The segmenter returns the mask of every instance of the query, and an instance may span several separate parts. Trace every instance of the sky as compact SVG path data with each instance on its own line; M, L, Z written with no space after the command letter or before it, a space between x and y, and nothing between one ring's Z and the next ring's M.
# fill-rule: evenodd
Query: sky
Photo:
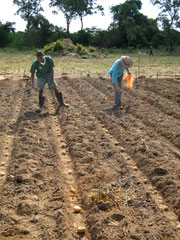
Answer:
M126 1L124 0L99 0L96 2L104 7L104 15L103 17L100 13L85 17L84 20L84 28L88 28L95 27L103 29L107 29L112 21L112 16L109 9L112 5L117 5ZM0 21L4 23L7 21L14 22L16 22L15 29L16 27L16 31L24 31L26 27L26 23L20 16L16 15L15 14L18 9L18 7L14 5L13 4L13 0L0 0ZM49 0L44 0L42 4L44 10L45 11L41 13L49 20L49 22L60 27L62 27L66 28L66 22L64 17L62 13L60 12L59 11L58 15L51 14L53 9L49 7ZM158 15L158 8L150 4L150 0L142 0L143 5L141 11L142 13L150 18L156 18ZM80 21L78 18L77 20L73 20L70 26L70 32L75 32L79 30L80 30L81 26Z

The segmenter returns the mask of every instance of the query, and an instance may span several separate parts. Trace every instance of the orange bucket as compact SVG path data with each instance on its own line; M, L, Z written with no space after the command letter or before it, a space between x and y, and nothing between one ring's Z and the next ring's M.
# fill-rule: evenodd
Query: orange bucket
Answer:
M126 80L127 87L130 91L132 89L133 85L134 79L131 73L126 73L124 76L125 81Z

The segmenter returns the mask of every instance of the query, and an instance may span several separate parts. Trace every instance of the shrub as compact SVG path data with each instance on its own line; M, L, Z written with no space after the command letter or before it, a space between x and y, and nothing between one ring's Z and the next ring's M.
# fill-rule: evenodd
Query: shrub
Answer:
M95 47L89 46L88 49L89 52L93 52L92 53L97 51L97 49Z
M84 55L83 54L82 59L88 59L90 57L88 55Z
M63 50L64 48L62 41L60 39L56 41L54 47L53 48L53 52L58 52Z
M44 47L43 52L45 53L52 52L54 47L54 45L52 44L48 44Z
M86 48L81 44L77 44L76 47L75 51L79 54L82 55L86 55L87 53Z

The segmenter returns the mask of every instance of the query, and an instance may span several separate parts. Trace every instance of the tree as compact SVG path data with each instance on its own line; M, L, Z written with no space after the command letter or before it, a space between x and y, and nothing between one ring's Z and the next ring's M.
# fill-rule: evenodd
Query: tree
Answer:
M30 21L31 17L35 15L41 13L39 12L43 11L43 8L41 6L41 2L44 0L13 0L13 3L19 7L18 12L17 10L17 14L21 16L26 22L27 20L27 30L29 33Z
M13 22L6 22L4 25L1 21L0 24L0 47L4 47L7 46L10 42L10 34L13 33L14 33L15 29L14 27L15 23Z
M142 6L142 2L139 0L126 0L126 2L122 4L116 5L111 7L111 12L113 15L113 19L114 23L116 23L119 27L125 23L127 17L131 17L131 18L135 19L139 13L139 10L140 12Z
M54 29L54 25L49 23L49 22L43 15L39 14L35 16L30 17L29 34L31 40L30 45L31 43L31 47L35 47L38 48L43 47L49 42L49 38L50 38L52 33Z
M77 13L75 11L75 5L76 1L72 0L49 0L51 1L50 3L50 7L55 7L63 13L65 17L66 21L67 28L67 32L69 35L70 24L73 19L77 16ZM53 11L54 14L57 14L57 11Z
M128 43L128 47L130 47L132 41L136 39L136 29L135 20L131 17L127 17L125 21L125 29L127 37Z
M76 0L74 5L76 14L79 16L81 23L81 30L83 30L83 17L88 16L86 15L91 15L95 13L97 13L97 11L101 11L102 15L103 14L103 10L104 10L102 6L101 5L97 5L96 1L98 0Z
M111 26L114 30L118 28L118 32L119 42L121 42L121 46L122 48L126 41L127 42L129 47L135 43L136 36L137 32L137 25L138 25L137 21L140 14L142 14L138 12L140 11L142 6L142 2L139 0L127 0L125 3L117 5L111 7L111 12L113 15L113 23ZM123 41L123 46L122 43L122 39Z
M150 0L151 3L160 7L161 11L159 14L159 20L162 24L163 29L166 31L167 31L169 46L170 50L172 50L173 41L172 36L172 30L177 27L180 27L180 0Z
M99 6L96 2L99 0L59 0L51 0L50 5L51 7L55 7L59 9L58 10L62 11L66 19L67 29L67 33L69 33L69 27L72 20L78 17L80 18L81 24L81 30L83 30L83 18L88 15L92 15L93 14L98 12L96 11L101 11L103 15L103 8L100 4ZM54 10L53 13L57 14L56 10L55 12Z
M159 31L158 27L157 22L156 20L150 19L145 16L141 13L140 12L142 6L142 2L139 0L127 0L122 4L116 5L111 7L111 12L113 15L113 22L110 26L109 31L109 36L111 40L110 42L114 44L118 47L138 47L136 46L148 47L149 45L153 45L153 41L157 40L158 39L153 37L156 36L154 35L159 36Z

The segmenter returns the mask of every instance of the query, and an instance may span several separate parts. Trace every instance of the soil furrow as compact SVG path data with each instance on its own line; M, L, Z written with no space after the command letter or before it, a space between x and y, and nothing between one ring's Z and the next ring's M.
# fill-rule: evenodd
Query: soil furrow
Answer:
M180 105L175 102L168 99L159 95L160 94L155 93L139 86L141 86L140 84L136 85L136 83L135 83L133 91L130 93L140 98L144 101L147 102L157 108L162 112L179 120L180 118Z
M178 208L179 200L179 160L175 158L174 154L168 151L169 146L167 144L160 141L158 136L152 132L147 132L146 128L138 121L136 121L127 116L127 118L119 118L113 117L109 115L108 110L110 105L105 95L101 95L96 89L91 89L89 85L81 80L80 82L76 79L69 81L72 87L78 91L79 95L83 98L90 108L95 117L101 121L115 138L124 146L127 152L136 162L138 167L147 175L150 180L156 187L161 193L169 205L173 207L175 212L179 217L179 206ZM87 88L92 94L87 96L86 92Z
M171 80L166 80L160 79L162 80L149 79L145 79L141 78L136 80L136 84L146 90L150 92L153 92L167 99L173 101L171 102L176 102L176 104L180 104L180 93L179 95L180 90L180 86L179 82Z
M0 143L1 141L0 150L1 154L0 169L0 190L3 188L3 184L5 180L6 176L6 171L9 164L10 157L13 146L14 135L15 135L17 127L16 125L19 114L21 107L24 94L26 86L26 83L12 78L11 80L7 80L3 81L3 85L1 81L0 84L0 94L0 101L2 105L2 110L0 120Z
M55 104L56 100L54 100L54 96L48 92L47 96L48 96L47 102L48 106L48 109L50 113L50 121L51 129L53 134L54 144L56 147L56 151L58 154L60 161L59 165L61 170L61 174L63 175L63 178L65 186L64 196L64 200L66 204L66 210L68 213L68 217L67 221L69 226L69 228L72 233L72 237L67 239L74 239L74 237L80 239L85 240L90 239L88 231L86 226L85 225L84 214L82 210L81 203L81 196L78 191L78 184L77 186L75 175L72 164L72 160L69 155L68 152L68 148L64 141L63 136L61 132L61 128L58 119L54 113L56 111L54 107L54 102ZM80 229L84 229L84 233L80 235L77 234ZM79 210L75 210L77 211L77 213L73 212L75 207L79 207Z
M168 152L169 150L171 154L174 154L175 158L176 158L180 159L180 152L178 148L169 142L169 140L162 136L157 132L155 128L153 128L150 126L146 125L146 122L142 122L141 118L140 120L138 115L136 118L136 114L134 117L134 112L137 112L135 111L131 111L131 117L129 114L129 109L134 107L134 105L136 104L132 103L132 107L129 103L127 97L126 99L125 114L119 115L119 117L130 117L130 121L132 121L132 125L134 126L134 122L137 121L139 121L141 126L143 126L149 134L151 137L152 133L156 135L158 134L161 142L166 143L167 146L168 144ZM89 82L93 87L92 91L95 88L105 100L104 103L102 101L100 96L99 101L102 105L103 104L106 102L107 96L109 100L110 98L111 100L111 106L113 101L112 86L110 82L108 83L107 81L107 87L102 84L102 81L98 79L92 79L89 81L87 81L89 85ZM107 110L105 110L108 114L112 115L113 113L113 112L109 106L109 110L107 106ZM179 138L178 136L179 132L177 129L177 143ZM81 80L80 87L83 83ZM108 91L111 90L111 92ZM133 92L129 93L132 94L132 93ZM131 98L131 96L128 97Z
M0 235L3 240L8 239L16 240L21 239L27 240L35 239L39 240L44 239L50 240L61 239L73 239L78 236L72 236L72 229L70 229L67 221L68 217L66 209L66 205L64 196L64 192L66 188L64 181L64 177L59 166L59 158L54 143L54 137L52 133L51 125L48 112L39 115L34 112L37 102L37 93L26 91L25 95L23 99L23 103L17 123L17 127L10 159L8 173L1 196L0 207ZM30 83L26 89L30 91Z
M180 125L179 120L175 119L172 117L162 113L161 111L152 105L148 104L148 103L143 101L134 93L133 93L126 91L123 96L123 100L126 104L126 108L125 111L129 114L133 115L136 119L140 119L144 124L150 127L159 134L164 137L168 140L172 142L177 148L180 148ZM113 100L113 96L112 91L113 90L109 91L112 87L110 81L108 82L110 83L103 84L100 79L89 79L87 82L97 89L99 91L105 94L108 98Z
M139 227L136 226L140 234L142 234L140 239L153 239L153 230L150 230L150 234L142 233L141 226L147 229L146 220L151 221L150 218L154 218L155 223L157 220L155 212L157 211L161 214L158 209L158 208L152 199L151 193L147 193L146 186L141 181L139 175L132 170L133 167L128 162L121 150L121 145L116 146L113 138L109 139L109 135L103 130L102 125L97 120L93 118L85 103L80 98L75 91L74 86L69 88L67 81L63 81L64 88L72 106L71 111L71 115L66 115L62 113L59 116L63 130L63 133L66 137L67 144L70 141L69 149L77 174L80 170L80 175L79 184L81 192L84 194L85 201L85 205L89 214L88 220L87 221L90 227L91 235L93 230L93 239L99 239L98 237L105 239L119 239L118 236L122 239L132 239L133 234L131 235L126 235L127 229L123 229L123 225L117 223L118 228L122 234L113 236L107 235L110 230L109 226L113 227L114 223L109 224L107 220L108 228L104 226L104 235L97 235L96 231L102 234L99 229L102 224L100 220L102 218L99 211L92 212L93 203L90 204L87 200L86 194L92 193L93 188L98 192L102 189L114 183L115 187L111 192L113 199L117 199L120 206L120 213L126 216L129 215L128 222L131 221L131 224L135 225L135 222L138 223ZM151 203L148 203L148 200L143 203L145 209L148 208L149 216L147 213L146 217L141 218L142 210L139 206L142 205L141 199L146 196L146 194L150 195ZM130 205L125 206L121 206L123 199L127 199L127 192L129 193L128 197L133 198L132 196L136 196ZM109 213L114 209L105 211L103 220L105 221L105 217L110 221ZM91 156L93 162L89 164L84 164L85 159L90 157ZM166 234L161 236L157 236L157 239L166 239ZM98 175L96 166L93 166L98 164L101 171ZM101 186L102 176L104 182L107 181L107 183ZM103 170L108 169L110 166L111 170L107 172ZM134 222L131 217L137 218ZM96 226L91 222L96 221ZM158 225L162 225L161 224L158 219ZM92 177L94 181L89 181ZM81 172L83 168L83 177ZM74 99L70 99L72 95ZM152 209L156 209L154 213ZM97 216L99 213L99 221ZM93 139L93 144L91 140L91 139ZM93 152L89 152L90 149ZM131 214L133 211L133 217Z

